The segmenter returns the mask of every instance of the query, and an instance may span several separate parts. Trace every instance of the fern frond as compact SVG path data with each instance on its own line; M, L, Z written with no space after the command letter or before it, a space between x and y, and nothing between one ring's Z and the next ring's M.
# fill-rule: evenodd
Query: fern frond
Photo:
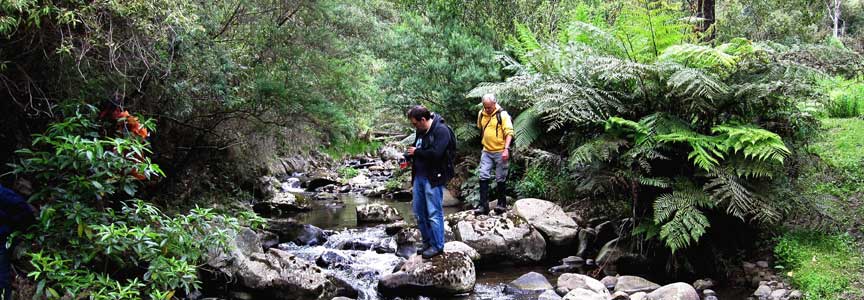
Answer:
M698 240L705 232L710 225L706 217L700 210L700 208L714 208L714 203L706 193L690 184L686 186L678 189L669 194L660 195L654 202L654 223L661 226L660 237L673 252L688 246L693 242Z
M682 44L669 47L663 53L657 60L661 62L676 62L691 68L702 69L708 69L715 73L727 73L734 69L738 61L738 57L724 52L725 48L715 48L708 46L689 44Z
M674 95L687 99L705 99L712 100L717 99L730 92L730 88L725 83L715 76L708 74L700 70L689 68L684 68L672 74L667 80L667 86L671 88Z
M768 160L773 160L782 163L785 157L791 153L782 140L779 135L767 130L762 129L753 125L724 124L713 127L711 132L721 134L718 138L723 141L721 143L725 149L729 149L735 152L743 152L745 158L754 159L763 161Z
M518 115L513 122L515 137L515 147L518 149L526 149L545 132L541 117L533 108L529 108Z
M775 207L766 202L761 196L753 192L744 183L740 182L741 178L729 172L728 169L721 169L716 172L711 173L709 182L702 188L711 195L709 196L720 205L725 205L727 213L744 221L749 215L754 220L761 222L773 222L779 220L780 214Z
M573 21L567 28L568 42L574 42L581 43L594 49L598 49L603 54L622 58L626 51L620 41L615 36L604 30L594 25L585 22L577 21Z
M571 151L569 160L571 166L575 166L587 164L594 162L610 161L616 157L615 155L619 152L622 147L627 145L627 140L615 138L604 135L598 138L593 139L586 143L585 143Z
M682 126L674 129L674 131L656 136L657 141L665 143L680 142L687 143L692 149L687 158L691 159L697 167L709 172L715 168L719 164L719 160L723 159L725 154L722 148L718 147L718 141L716 137L699 134Z

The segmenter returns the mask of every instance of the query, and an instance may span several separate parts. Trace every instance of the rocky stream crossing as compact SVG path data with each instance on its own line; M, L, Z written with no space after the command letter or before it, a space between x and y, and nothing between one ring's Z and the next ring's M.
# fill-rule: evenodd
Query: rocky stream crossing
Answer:
M335 172L325 170L314 174L294 174L285 178L266 177L259 180L267 198L255 204L255 211L270 219L267 229L256 232L245 228L236 233L230 252L213 252L205 270L203 299L473 299L658 300L662 299L693 300L740 299L776 300L801 299L801 294L779 280L767 262L743 263L737 283L750 289L728 288L707 278L689 282L654 283L642 277L626 275L646 257L628 251L619 241L621 224L627 220L594 220L587 222L551 202L539 199L518 199L506 213L475 217L469 210L460 211L458 199L445 195L445 254L426 260L414 254L421 241L411 212L410 191L404 186L386 185L399 166L383 152L380 157L364 157L347 161L343 164L359 170L359 174L349 179L340 179Z

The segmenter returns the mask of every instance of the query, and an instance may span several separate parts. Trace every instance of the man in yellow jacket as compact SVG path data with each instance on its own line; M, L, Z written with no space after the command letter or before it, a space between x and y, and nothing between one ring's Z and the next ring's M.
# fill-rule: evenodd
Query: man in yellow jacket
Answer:
M488 200L489 188L489 181L492 177L492 170L495 174L496 187L499 197L495 211L500 214L506 210L506 179L508 170L510 154L509 152L513 134L512 117L498 105L494 94L487 94L482 97L483 109L478 113L477 126L481 131L483 149L480 162L480 206L475 210L475 214L489 214Z

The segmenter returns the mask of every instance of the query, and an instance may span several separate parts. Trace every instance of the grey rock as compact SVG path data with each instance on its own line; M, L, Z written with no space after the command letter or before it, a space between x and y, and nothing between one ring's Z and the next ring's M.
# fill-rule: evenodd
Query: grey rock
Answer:
M308 202L301 200L293 194L289 192L274 192L270 198L260 201L253 206L253 210L257 213L267 217L281 217L290 216L299 212L311 210L311 206Z
M514 206L514 212L523 218L530 224L548 237L549 244L558 246L574 244L578 233L578 226L575 221L566 214L561 207L554 203L545 200L530 198L517 200Z
M454 237L457 241L461 241L477 251L484 262L496 262L505 259L519 263L528 263L539 262L545 257L546 245L542 235L522 218L509 212L498 216L474 216L470 210L453 214L447 217L447 223L456 225L453 229Z
M392 222L402 220L402 217L396 209L385 204L377 203L369 203L371 204L361 205L356 208L357 220L360 223L365 223L369 222L374 223Z
M657 284L640 277L634 276L628 276L619 276L616 283L614 291L622 291L626 293L631 294L638 292L650 292L655 290L661 287L661 286Z
M716 292L714 290L710 289L706 289L702 291L703 296L716 296Z
M555 291L551 290L546 290L538 296L537 300L562 300L562 297L558 295Z
M322 253L316 260L316 265L323 268L334 268L347 267L351 262L351 258L339 252L331 250L329 250Z
M535 272L531 272L521 276L515 280L509 283L505 289L505 291L509 290L516 290L526 292L532 292L541 293L546 290L551 290L553 287L545 277L541 274Z
M603 283L591 277L582 274L566 273L559 276L557 280L556 287L569 294L571 290L584 289L605 297L610 295L609 291Z
M468 255L471 260L476 262L476 261L480 260L481 256L477 251L466 244L462 242L456 241L451 241L444 244L444 252L459 252Z
M445 253L429 259L424 259L418 255L413 256L403 263L397 271L391 274L384 275L378 282L378 291L385 295L438 295L447 296L465 293L473 291L476 280L475 266L469 256L459 252Z
M442 206L445 207L452 207L460 205L461 203L449 190L445 188L443 192Z
M797 290L792 290L787 297L788 300L799 300L803 298L803 294L801 291Z
M649 293L646 298L648 300L665 300L669 299L684 300L700 300L699 294L690 284L679 282L663 286Z
M769 296L771 292L771 288L766 285L762 284L764 285L760 285L757 289L752 295L758 297L767 297Z
M755 265L761 268L769 268L770 266L768 262L766 261L757 261Z
M605 244L614 239L618 238L618 227L616 223L612 221L606 221L599 224L595 228L597 235L596 244Z
M707 289L713 288L715 285L713 280L709 278L704 278L706 279L700 279L696 280L693 284L693 286L697 291L701 291Z
M782 300L784 296L788 293L788 290L784 289L778 289L773 291L772 291L768 298L771 300Z
M582 266L564 264L562 265L554 266L547 270L551 273L577 273L580 271L581 267Z
M624 292L619 291L612 294L610 300L629 300L630 298L628 294Z
M631 295L630 296L630 300L643 300L647 298L647 293L643 292L639 292Z
M585 289L581 288L577 288L570 291L563 297L563 300L606 300L608 297L590 290Z
M580 266L584 265L585 261L582 257L576 256L570 256L560 260L563 264Z
M719 300L717 296L715 295L710 295L708 296L704 296L702 300Z
M616 284L617 286L618 277L614 276L606 276L599 281L604 284L607 289L611 290L615 290Z
M585 257L590 254L591 248L596 238L596 231L592 228L586 228L580 230L578 234L578 246L576 256Z

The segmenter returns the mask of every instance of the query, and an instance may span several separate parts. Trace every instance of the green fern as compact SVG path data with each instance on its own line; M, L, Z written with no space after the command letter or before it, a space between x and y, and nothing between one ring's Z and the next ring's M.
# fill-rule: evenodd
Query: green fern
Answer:
M703 188L715 202L726 206L726 212L730 215L740 218L741 220L745 220L749 217L756 221L767 223L779 221L780 215L774 206L767 204L760 195L755 194L742 182L740 182L740 177L731 173L724 169L710 174L710 179Z
M661 225L660 236L673 253L688 246L699 239L710 225L708 219L699 209L712 209L715 205L711 198L703 191L695 187L691 183L687 183L670 193L662 195L654 201L654 224Z
M737 56L729 54L724 51L733 47L727 46L713 47L700 45L686 44L672 46L666 49L658 59L661 62L676 62L691 68L711 70L715 74L725 73L727 74L735 68L739 59Z
M545 132L541 117L533 108L529 108L518 115L513 122L515 137L515 148L522 150L529 148L534 141L536 140Z
M762 161L769 160L773 160L782 163L785 157L791 153L782 140L779 135L752 125L743 125L735 124L727 125L725 124L713 127L712 132L716 134L719 133L722 147L728 152L743 152L745 158L753 159Z

